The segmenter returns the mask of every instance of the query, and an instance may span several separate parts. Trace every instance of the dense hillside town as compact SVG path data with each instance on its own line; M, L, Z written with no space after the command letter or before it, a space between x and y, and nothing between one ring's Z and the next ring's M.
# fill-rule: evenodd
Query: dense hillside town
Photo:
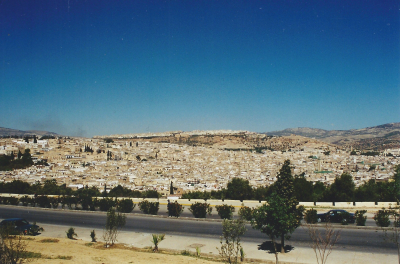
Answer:
M371 179L378 181L391 181L394 174L394 167L399 164L399 149L386 150L380 153L376 152L363 153L356 150L340 148L334 145L299 136L274 137L242 131L208 131L180 132L158 133L157 134L115 135L109 137L77 138L68 137L36 139L6 138L0 139L0 156L12 155L14 159L21 158L17 154L29 149L34 165L21 169L0 171L0 181L5 182L20 180L30 183L43 182L47 180L56 180L57 184L64 184L76 190L85 186L96 187L100 190L109 190L118 185L134 190L156 190L165 196L169 193L171 182L179 194L191 191L201 191L222 190L232 178L237 177L248 180L253 187L269 186L276 180L276 176L284 161L288 159L291 161L293 175L304 174L307 181L320 182L327 186L333 183L334 179L345 172L350 173L356 185L361 185Z

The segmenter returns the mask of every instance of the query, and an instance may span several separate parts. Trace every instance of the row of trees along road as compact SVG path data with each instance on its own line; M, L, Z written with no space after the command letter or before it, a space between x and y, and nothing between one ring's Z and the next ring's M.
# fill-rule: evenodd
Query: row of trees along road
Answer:
M321 182L312 182L308 181L303 173L292 177L292 184L294 195L298 201L307 202L393 202L399 200L400 190L400 165L395 167L394 181L384 182L377 182L373 179L356 188L352 177L349 173L344 173L340 176L336 178L330 186L326 186ZM183 194L182 198L187 199L220 199L243 200L268 200L280 183L278 181L271 185L254 188L250 186L249 181L239 178L234 178L227 184L227 188L218 191L204 192L196 191ZM291 169L286 160L284 164L287 169Z

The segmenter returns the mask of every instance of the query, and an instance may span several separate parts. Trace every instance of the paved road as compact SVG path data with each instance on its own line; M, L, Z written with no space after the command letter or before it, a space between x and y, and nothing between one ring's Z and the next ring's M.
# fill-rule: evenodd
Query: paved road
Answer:
M196 221L187 219L165 218L157 216L146 216L134 214L128 214L126 225L122 231L127 231L149 233L165 233L171 235L198 237L206 237L218 239L222 232L221 222L216 220L206 221ZM25 218L31 222L35 221L41 223L76 227L93 228L102 229L107 215L103 212L90 212L63 210L42 209L38 208L15 206L8 206L0 205L0 218L20 217ZM360 230L345 228L341 230L341 238L337 245L341 250L345 250L363 252L370 252L396 254L396 246L392 243L384 242L383 231L375 229ZM305 247L309 245L310 241L307 230L301 226L293 234L291 239L286 243L294 247ZM247 226L248 230L244 236L242 241L247 241L256 242L261 244L268 240L267 236ZM337 225L338 229L342 226Z

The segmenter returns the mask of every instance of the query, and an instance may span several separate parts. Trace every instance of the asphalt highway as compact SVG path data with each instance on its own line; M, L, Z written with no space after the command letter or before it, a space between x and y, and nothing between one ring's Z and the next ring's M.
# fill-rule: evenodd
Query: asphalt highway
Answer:
M127 214L127 220L123 231L127 231L147 233L165 233L171 235L214 238L219 240L222 230L221 221L213 219L211 220L197 220L186 218L170 218L158 216L150 216L130 213L132 214ZM17 206L0 205L0 219L16 217L24 218L31 222L36 222L45 224L60 225L64 230L66 226L103 229L106 218L106 212L93 212L69 210L59 210ZM384 232L378 228L359 229L349 228L343 228L339 224L335 226L336 230L340 230L340 239L336 246L342 250L365 252L374 252L384 254L397 254L397 249L395 244L385 240ZM294 247L305 247L309 246L311 242L309 237L307 228L303 227L299 227L292 235L291 239L285 243ZM261 244L269 240L266 235L257 230L253 230L250 225L247 225L247 231L241 240L255 242ZM322 230L322 223L317 226Z

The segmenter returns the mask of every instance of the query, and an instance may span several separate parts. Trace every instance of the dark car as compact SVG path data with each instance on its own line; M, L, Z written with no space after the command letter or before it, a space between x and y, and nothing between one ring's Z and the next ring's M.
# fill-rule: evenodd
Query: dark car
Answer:
M27 235L28 234L36 235L41 228L39 226L30 224L29 223L28 221L22 218L9 218L11 219L6 219L0 222L0 228L4 228L8 226L11 226L16 232L14 233Z
M317 213L317 218L318 222L322 222L341 223L355 223L355 217L353 213L350 213L344 210L331 210L326 213L318 214Z

